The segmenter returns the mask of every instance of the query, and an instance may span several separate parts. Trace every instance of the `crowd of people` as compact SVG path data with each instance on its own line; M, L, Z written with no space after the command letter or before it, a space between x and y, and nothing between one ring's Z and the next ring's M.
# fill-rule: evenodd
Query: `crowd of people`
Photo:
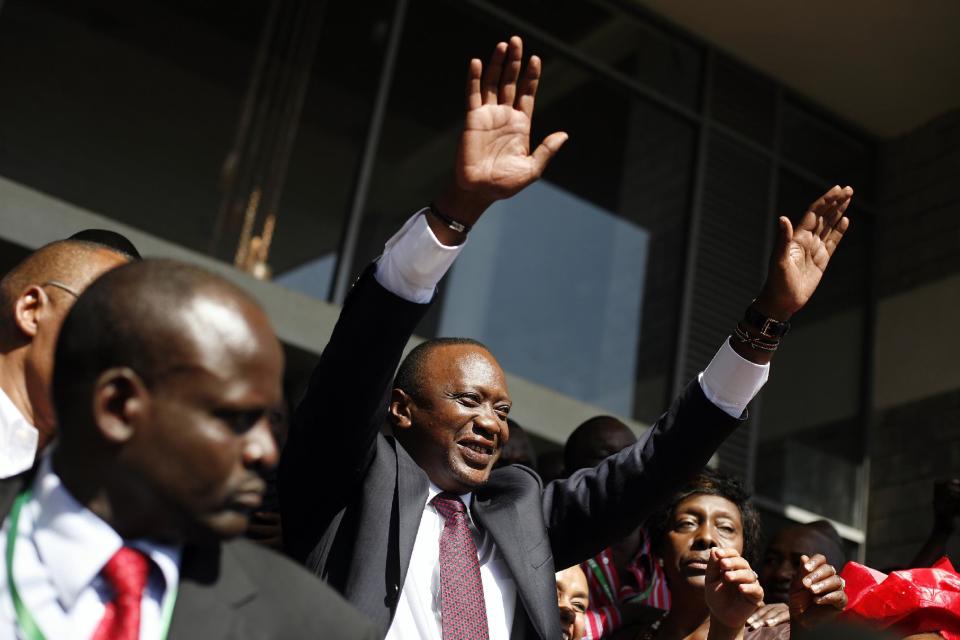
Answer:
M565 447L561 477L546 484L537 472L535 452L509 415L512 403L503 371L489 348L469 337L432 339L402 355L441 282L487 208L536 182L568 137L554 132L531 150L530 131L542 64L536 55L524 62L520 38L498 43L486 65L476 58L468 64L465 122L448 187L410 217L353 285L303 397L288 417L282 390L283 351L264 311L245 291L193 265L142 257L128 240L112 232L90 230L40 248L0 280L0 505L4 570L0 585L0 638L371 638L406 639L561 638L754 639L829 634L848 603L843 542L828 522L815 522L780 530L761 554L759 516L741 483L706 466L718 447L746 418L748 405L763 385L792 318L812 297L846 231L853 188L834 186L795 220L782 216L766 280L715 355L641 438L612 417L597 417L576 428ZM277 513L263 513L268 474L276 465ZM958 486L942 490L954 511ZM279 429L287 431L282 451L274 436Z

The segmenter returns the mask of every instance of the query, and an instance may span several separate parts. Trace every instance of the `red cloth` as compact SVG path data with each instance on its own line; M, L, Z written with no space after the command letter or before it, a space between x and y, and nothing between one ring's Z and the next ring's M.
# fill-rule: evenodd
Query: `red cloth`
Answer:
M142 597L146 585L149 569L149 561L143 553L130 547L122 547L110 559L100 572L114 591L114 599L106 605L104 615L91 640L138 640L140 636L140 621Z
M853 562L847 563L840 575L846 582L846 591L849 601L843 615L847 620L863 622L880 629L892 628L905 635L926 632L938 632L948 640L960 640L960 576L945 556L932 567L896 571L888 575Z

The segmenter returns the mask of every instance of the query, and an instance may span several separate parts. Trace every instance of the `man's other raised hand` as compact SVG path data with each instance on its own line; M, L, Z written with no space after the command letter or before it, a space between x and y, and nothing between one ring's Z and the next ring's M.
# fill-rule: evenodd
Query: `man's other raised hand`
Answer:
M541 176L548 163L568 138L566 132L556 132L549 135L531 152L530 135L536 94L542 70L540 57L531 56L523 70L523 45L520 37L514 35L509 41L497 43L485 69L479 59L470 60L467 79L465 124L460 139L451 183L434 202L441 214L471 227L493 202L513 196ZM464 239L431 215L430 225L443 243L458 244Z
M810 206L795 227L786 216L779 217L778 236L765 285L755 304L758 310L777 320L786 321L806 304L816 289L833 254L850 224L850 220L844 215L853 197L853 187L834 186L814 202Z

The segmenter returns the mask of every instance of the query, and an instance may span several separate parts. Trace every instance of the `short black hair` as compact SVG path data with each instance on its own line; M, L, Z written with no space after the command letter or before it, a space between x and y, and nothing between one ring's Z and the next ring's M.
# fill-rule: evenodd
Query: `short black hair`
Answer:
M664 543L667 533L671 528L677 506L689 497L697 495L713 495L722 497L735 504L740 512L743 529L743 548L742 555L752 566L756 566L756 555L760 547L761 527L759 514L754 506L749 493L740 480L733 476L707 467L700 472L697 477L678 490L663 507L649 517L646 523L655 550Z
M68 241L79 241L100 246L121 254L133 261L138 261L142 259L141 255L133 243L123 235L115 231L102 229L85 229L74 234L67 238Z
M423 370L428 357L435 349L448 346L470 345L490 351L483 343L471 338L459 337L442 337L428 340L418 345L410 351L401 363L394 379L393 387L402 390L415 399L423 396Z

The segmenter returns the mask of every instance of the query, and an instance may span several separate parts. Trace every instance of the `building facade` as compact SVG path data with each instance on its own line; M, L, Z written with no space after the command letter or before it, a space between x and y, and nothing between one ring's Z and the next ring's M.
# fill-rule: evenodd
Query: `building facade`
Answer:
M778 215L796 217L831 184L854 184L853 225L811 306L797 316L747 424L720 451L716 463L752 484L771 528L790 520L831 519L858 557L893 565L923 538L933 480L960 469L960 367L925 360L941 356L960 315L957 167L959 119L949 115L903 137L885 140L837 117L719 48L629 1L449 0L166 2L7 0L0 8L0 235L4 269L30 248L88 226L112 226L128 233L147 254L185 258L214 268L253 291L266 305L289 352L288 388L294 396L331 329L350 282L408 215L427 204L446 179L462 118L462 82L469 57L485 57L495 42L517 32L546 63L534 124L535 138L560 128L572 137L539 184L488 212L441 289L420 336L469 335L488 343L509 374L516 416L543 449L558 447L583 418L612 413L642 431L708 361L761 286Z

